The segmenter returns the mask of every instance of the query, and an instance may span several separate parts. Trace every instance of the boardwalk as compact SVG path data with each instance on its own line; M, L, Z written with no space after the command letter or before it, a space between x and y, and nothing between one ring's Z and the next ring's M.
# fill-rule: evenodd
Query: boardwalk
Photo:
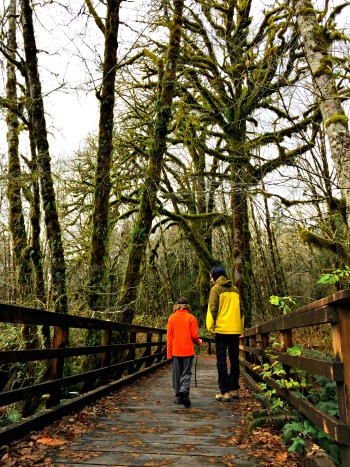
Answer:
M197 366L197 388L193 379L191 394L192 407L188 409L180 405L174 404L171 387L171 369L170 365L134 384L129 388L125 388L110 398L105 414L98 414L93 419L94 429L83 434L66 445L58 447L49 454L55 467L75 467L86 465L91 467L112 466L206 466L243 466L250 467L268 464L250 453L239 448L233 441L235 430L242 421L240 401L225 403L214 401L217 390L215 361L213 357L199 357Z

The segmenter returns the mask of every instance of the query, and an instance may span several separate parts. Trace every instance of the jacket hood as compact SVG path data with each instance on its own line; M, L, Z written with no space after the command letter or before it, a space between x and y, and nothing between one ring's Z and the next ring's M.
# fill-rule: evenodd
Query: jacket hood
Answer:
M231 280L224 277L225 276L221 276L215 281L215 285L219 285L223 287L230 287L232 286L232 282Z

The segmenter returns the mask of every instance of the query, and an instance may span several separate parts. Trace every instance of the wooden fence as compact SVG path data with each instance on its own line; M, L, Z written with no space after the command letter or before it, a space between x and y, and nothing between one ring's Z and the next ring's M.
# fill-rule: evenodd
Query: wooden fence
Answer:
M65 415L127 384L167 363L165 329L138 326L48 312L4 304L0 304L0 322L21 325L48 326L53 332L52 347L48 349L14 350L4 350L0 352L0 370L13 364L36 364L40 362L46 366L48 376L35 384L0 392L0 408L32 399L46 397L46 406L33 415L0 429L0 446L21 437L33 430L37 430ZM343 467L350 467L350 290L341 291L284 315L245 330L241 337L240 348L240 359L242 375L253 390L257 390L257 381L261 381L261 366L266 362L280 361L288 375L292 368L305 371L310 375L319 375L336 382L339 411L338 418L329 415L295 391L280 387L276 378L270 378L267 382L281 396L305 416L331 436L341 446ZM321 326L327 324L331 327L334 359L330 361L299 355L288 354L287 350L293 346L293 331L310 326ZM101 332L101 344L88 346L83 344L75 347L69 347L69 332L74 333L76 329ZM74 358L85 358L99 363L94 369L77 373L73 371L71 363ZM277 351L269 345L277 333L283 346ZM204 338L211 354L211 339ZM67 397L73 389L76 395L72 398ZM84 390L93 384L95 389Z
M155 328L131 325L37 310L4 304L0 304L0 323L15 323L19 325L46 326L53 331L52 348L46 349L16 350L4 350L0 352L0 371L10 368L11 364L34 365L41 363L46 370L46 378L41 373L39 382L18 388L0 392L0 407L9 406L18 402L45 398L47 404L35 414L10 425L0 428L0 446L20 437L33 430L37 430L65 415L124 385L158 368L166 362L166 330ZM101 345L84 346L84 339L80 339L81 347L69 347L69 333L75 329L86 329L85 333L95 331L101 333ZM76 370L72 371L72 361L76 356L94 362L94 368L76 374ZM89 390L81 392L81 388L94 388ZM123 343L115 343L115 336ZM73 367L80 368L81 364Z
M271 377L267 381L270 387L274 388L279 396L283 398L306 417L328 434L341 446L342 454L342 466L350 467L350 290L344 290L300 308L286 315L280 316L246 330L241 337L240 354L240 362L243 367L242 374L252 389L257 390L257 381L261 381L261 366L266 362L271 365L275 360L282 363L288 376L291 368L305 371L310 375L319 375L336 382L339 413L339 418L328 415L296 391L284 389L275 378ZM302 355L292 355L287 353L287 349L293 347L293 330L311 326L319 326L330 322L333 344L333 361L326 361L316 358L310 358ZM278 333L282 347L279 351L274 350L270 342L272 334Z

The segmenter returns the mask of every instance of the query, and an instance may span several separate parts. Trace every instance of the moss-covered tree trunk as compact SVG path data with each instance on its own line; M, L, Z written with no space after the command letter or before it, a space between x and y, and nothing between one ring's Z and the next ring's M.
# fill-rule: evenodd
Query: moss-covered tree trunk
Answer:
M156 212L157 191L160 183L163 158L166 148L166 137L168 133L168 125L171 119L171 114L176 78L176 71L178 59L180 52L181 31L182 29L184 0L174 0L174 11L170 31L164 75L159 77L159 92L156 105L157 111L155 119L153 133L150 137L150 143L148 153L149 158L147 166L138 216L132 233L127 264L125 270L123 283L119 301L119 306L123 313L123 322L132 322L134 316L142 265L148 239Z
M243 171L236 167L232 169L233 173L232 189L231 196L232 226L232 274L234 283L240 292L241 300L241 310L245 317L245 325L248 326L251 324L251 265L250 242L250 232L248 216L247 187L243 182L242 177Z
M17 279L20 296L18 298L21 304L30 302L32 291L32 266L27 254L26 255L28 243L21 196L22 178L19 156L18 117L12 109L17 106L17 89L16 68L12 60L8 59L7 64L6 98L10 104L6 117L7 125L8 159L8 185L9 215L9 226L12 238L14 258L17 271ZM10 57L15 61L17 48L16 31L16 1L11 0L8 12L8 23L7 50Z
M331 150L332 158L338 175L340 188L346 203L347 215L346 213L348 228L350 225L350 137L348 119L341 104L335 80L333 76L333 62L330 49L331 43L328 38L331 37L330 31L317 22L317 13L310 0L295 0L295 12L300 33L303 40L305 54L311 71L314 84L314 90L322 115Z
M201 134L197 137L195 130L189 137L190 141L189 149L194 165L194 187L195 206L192 213L201 214L205 214L211 211L207 210L215 207L211 202L214 198L213 192L215 191L215 182L210 184L206 179L204 174L206 171L206 155L204 149L198 143L201 138ZM209 275L210 269L208 270L202 262L199 262L198 272L196 284L199 291L199 301L202 315L204 318L207 308L207 302L210 291L210 284ZM200 235L203 240L208 252L207 256L208 260L213 261L212 256L212 238L213 230L212 226L213 220L209 218L204 221L199 222L191 221L194 232L198 231L198 235Z
M12 239L14 261L17 271L17 279L19 294L18 300L20 304L30 305L34 296L33 283L33 269L30 257L22 203L23 175L21 169L19 157L19 143L18 132L19 124L17 114L11 110L17 108L17 85L15 60L17 48L16 31L17 27L16 20L17 16L16 5L16 0L11 0L8 9L8 21L7 50L9 56L7 62L7 72L6 95L7 100L10 105L7 114L8 168L8 186L9 216L9 227ZM37 348L38 342L37 327L33 325L23 325L21 329L21 341L20 346L26 349ZM25 365L26 371L21 384L28 385L33 384L35 376L35 365L32 361ZM26 401L21 410L24 417L32 414L28 409L28 405Z
M40 235L41 229L40 190L39 184L35 176L38 170L35 146L31 149L32 157L31 166L32 178L32 182L30 204L30 219L32 231L31 242L31 258L34 264L35 276L35 289L36 307L41 309L45 308L46 302L46 298L45 283L43 267L43 260L41 248Z
M282 296L287 295L285 283L284 276L279 259L278 248L274 238L273 228L271 224L270 212L267 197L265 193L265 186L263 180L262 182L263 196L265 212L265 222L268 246L268 250L270 254L271 266L271 273L273 284L272 294Z
M37 154L33 129L31 111L30 101L27 97L26 101L27 111L29 117L27 123L28 127L30 151L32 160L27 162L31 173L31 186L29 192L28 200L30 204L30 212L29 214L31 227L30 250L30 255L34 268L34 291L35 289L34 300L35 308L43 309L47 309L47 301L45 283L43 264L43 259L40 235L41 233L41 218L40 195L40 186L37 177L38 169ZM45 349L51 347L51 342L50 327L45 324L42 328L42 344ZM27 86L27 92L29 87Z
M92 218L92 229L89 264L88 281L88 302L91 310L103 310L107 288L106 273L106 266L108 254L109 226L110 171L112 158L113 144L112 145L115 96L115 82L117 59L119 15L121 0L107 0L107 8L106 19L104 24L93 9L90 1L86 2L95 19L97 25L104 34L104 52L102 85L98 97L100 101L100 114L97 159L95 171L94 194L94 202Z
M20 0L21 12L21 19L23 31L23 42L25 54L25 64L29 89L33 130L37 152L40 185L42 202L44 211L45 227L51 255L51 285L53 305L55 312L68 313L68 305L66 289L66 271L61 228L59 221L51 169L51 161L48 142L43 99L42 95L40 78L38 70L37 51L33 23L32 11L29 0Z

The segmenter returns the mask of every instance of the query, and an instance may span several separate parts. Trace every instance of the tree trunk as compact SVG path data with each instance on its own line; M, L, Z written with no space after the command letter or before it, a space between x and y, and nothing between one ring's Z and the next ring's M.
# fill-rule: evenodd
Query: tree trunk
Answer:
M7 191L9 203L9 226L12 238L15 265L17 270L17 278L20 296L18 297L21 304L28 302L32 293L32 269L27 250L28 243L23 212L21 193L21 180L22 176L19 158L18 116L10 109L17 106L17 89L16 68L11 60L7 60L7 72L6 95L8 101L11 105L7 112L7 117L8 167L8 191ZM10 57L15 58L17 48L16 33L16 0L11 0L8 13L9 23L7 42L7 49Z
M267 237L268 247L270 254L271 261L272 267L271 275L273 280L273 288L272 293L275 295L282 296L286 294L284 287L284 283L282 279L281 269L281 265L278 261L278 252L276 243L274 241L273 227L271 225L270 213L269 208L268 201L267 197L265 193L265 186L263 180L262 182L263 196L265 212L265 224Z
M247 189L240 177L242 176L242 172L236 167L232 169L233 177L233 183L231 196L232 226L233 264L232 263L233 280L240 293L241 299L241 311L245 318L245 326L250 326L251 322L251 266L250 243L250 236L248 216Z
M314 84L314 88L319 104L323 119L331 150L332 157L337 173L342 194L345 200L347 213L346 213L348 228L350 224L350 137L347 119L338 94L336 83L333 77L332 62L332 57L330 53L330 43L327 37L327 31L317 22L316 13L311 0L295 0L295 8L298 27L304 43L304 50L311 71Z
M140 271L144 259L146 246L154 217L156 213L156 205L157 193L160 182L163 159L166 148L166 137L168 133L168 125L170 121L176 76L177 63L180 52L181 31L182 29L184 0L174 0L174 9L173 20L171 24L164 76L159 78L160 85L158 101L156 105L157 113L154 125L154 132L150 139L150 147L148 151L149 158L138 216L132 234L129 254L119 301L119 306L123 312L123 322L132 322L135 312L135 307L141 275Z
M92 230L88 278L88 302L91 310L99 310L103 309L107 287L106 261L108 256L109 224L110 172L112 158L113 144L112 145L115 96L115 82L117 59L119 16L120 5L122 0L108 0L106 20L104 27L101 21L97 21L98 17L94 14L97 24L104 33L105 46L104 44L103 78L101 91L98 97L100 101L100 109L99 130L97 160L95 172L94 205L92 217ZM89 8L93 10L91 2L87 2Z
M42 201L45 215L46 234L49 244L51 255L51 278L52 298L55 312L68 313L68 305L66 289L66 271L60 223L59 222L56 202L51 169L51 164L44 109L43 99L41 89L41 84L38 69L36 44L33 25L32 11L29 0L20 0L21 10L21 18L23 30L23 39L25 55L25 63L28 81L31 104L33 130L37 151L39 175Z
M43 257L41 249L41 242L40 238L41 228L40 188L39 183L37 179L38 167L35 139L32 124L33 119L31 115L31 106L27 104L28 120L28 126L30 149L32 159L28 163L32 177L30 194L28 200L30 205L31 241L30 252L32 261L34 266L35 276L35 308L42 309L47 309L47 303L43 263ZM44 348L51 348L51 340L50 327L44 324L41 331L43 343L42 344ZM30 101L27 97L26 102Z

